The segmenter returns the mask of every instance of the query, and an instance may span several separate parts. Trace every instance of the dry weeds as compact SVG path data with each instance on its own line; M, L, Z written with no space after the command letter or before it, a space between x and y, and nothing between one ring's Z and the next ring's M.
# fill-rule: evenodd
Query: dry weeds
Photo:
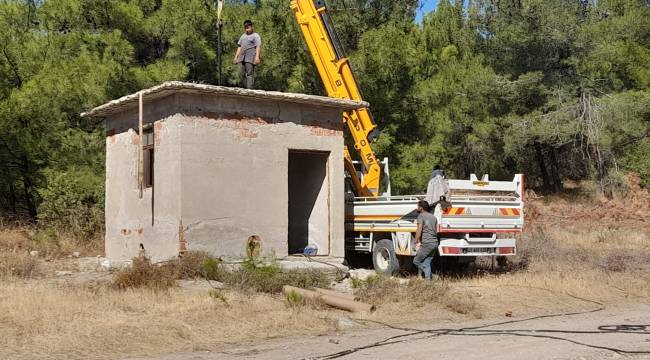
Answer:
M52 279L19 279L15 275L0 281L0 358L21 359L44 359L65 358L82 359L123 357L222 348L228 344L248 342L275 337L325 333L336 330L336 320L347 313L273 294L283 281L274 267L257 267L233 273L227 282L232 288L224 290L183 290L173 287L162 293L146 287L117 290L110 286L82 286L60 285ZM566 201L554 202L544 199L530 202L528 228L519 243L519 254L508 267L496 272L480 269L472 273L447 276L434 281L375 278L357 285L356 292L365 300L379 305L376 313L354 316L394 324L411 323L415 321L461 320L473 317L492 318L510 316L514 318L541 314L592 309L599 303L649 302L650 296L650 242L647 217L616 221L599 202L578 203ZM206 260L196 253L182 264L173 261L174 277L204 275L211 278L225 279L218 262ZM18 239L7 239L0 232L0 253L24 256L30 248L22 245L32 240L16 232ZM321 281L304 274L292 274L294 284L306 286ZM607 205L619 209L621 204ZM199 262L205 265L197 270Z
M0 280L4 277L13 277L30 278L35 277L41 274L37 260L33 257L26 253L21 253L8 252L4 253L0 253Z
M318 333L334 329L335 314L323 309L314 315L313 310L298 311L287 308L283 298L224 290L217 295L207 291L184 291L173 288L163 293L145 288L117 291L107 287L92 288L72 286L57 286L51 283L30 280L26 281L7 281L0 284L0 337L4 341L0 351L0 359L111 359L141 355L152 355L170 352L216 349L230 343L246 342L282 336L301 336L307 333Z
M62 232L49 229L39 229L29 225L0 228L0 252L27 253L36 250L41 258L54 259L64 258L78 251L81 255L94 256L103 253L103 239L99 238L87 239L77 239L69 235Z

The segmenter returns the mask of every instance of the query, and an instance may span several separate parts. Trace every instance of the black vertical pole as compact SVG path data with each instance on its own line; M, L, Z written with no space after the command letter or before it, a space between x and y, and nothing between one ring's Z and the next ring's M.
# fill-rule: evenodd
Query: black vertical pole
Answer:
M218 72L218 85L223 85L222 76L222 23L221 19L218 19L217 24L217 50Z

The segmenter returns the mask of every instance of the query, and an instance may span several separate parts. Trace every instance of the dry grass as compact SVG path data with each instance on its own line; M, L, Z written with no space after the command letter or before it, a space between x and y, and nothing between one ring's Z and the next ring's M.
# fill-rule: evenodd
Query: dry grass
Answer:
M0 253L0 279L4 277L15 277L28 278L35 277L41 274L37 260L33 257L26 253L15 253L8 252L4 253Z
M212 257L207 252L188 252L183 257L153 265L147 257L134 258L131 266L114 274L113 283L114 287L121 289L144 287L156 290L164 290L175 286L177 280L191 278L204 278L225 283L238 290L269 293L280 293L284 284L302 288L319 287L329 287L330 283L327 276L324 272L307 270L295 271L283 271L275 259L264 259L250 258L243 262L240 267L234 270L227 270L222 267L221 261Z
M447 293L449 288L446 282L428 281L414 277L405 281L394 278L390 278L382 276L374 275L364 280L354 280L352 285L355 289L355 294L359 297L361 301L371 302L380 305L390 303L406 303L415 307L421 307L429 303L440 301Z
M112 359L140 355L152 355L171 352L217 349L231 343L248 342L268 338L319 333L334 329L334 320L337 315L327 310L314 311L288 308L283 298L224 290L218 292L170 290L161 292L143 288L118 291L108 287L90 288L70 286L59 286L41 281L8 281L0 283L0 334L4 344L0 349L0 359Z
M103 239L99 237L88 239L78 239L68 234L50 229L43 230L30 226L18 226L0 229L0 252L27 253L31 251L37 251L40 257L50 259L55 259L67 257L75 252L79 252L82 255L94 256L103 253Z
M283 285L289 285L302 288L319 287L325 288L330 286L330 282L325 272L309 270L291 271L283 271L278 263L273 259L264 259L250 258L242 263L240 267L233 271L226 271L221 269L205 272L209 274L211 271L215 276L207 276L209 278L223 282L238 290L250 292L260 292L276 294L282 292ZM206 269L211 270L209 265Z
M306 302L295 296L281 296L277 294L283 284L328 287L326 276L304 272L282 273L272 262L250 264L230 273L224 272L219 262L199 253L153 267L171 279L202 276L229 283L230 290L181 290L168 284L138 287L124 286L119 291L109 284L102 286L61 285L60 279L26 279L17 277L31 274L28 252L33 241L29 234L0 232L0 271L5 277L0 282L0 358L19 359L103 359L211 349L216 350L233 343L249 342L276 337L326 333L336 330L336 319L350 314ZM519 254L508 267L496 272L481 269L469 274L447 275L438 280L372 278L365 282L357 282L355 292L364 300L379 305L376 313L353 316L394 324L445 321L463 321L474 317L501 318L511 314L514 318L542 314L592 309L597 305L587 300L617 305L627 302L648 302L650 298L650 240L646 222L603 220L593 204L531 202L537 215L528 221L528 228L519 243ZM7 272L3 256L24 265L8 267L25 270ZM572 211L579 215L576 221L566 220ZM145 279L158 276L148 274Z
M113 281L113 286L119 289L139 288L144 287L156 290L165 290L175 286L178 279L177 273L175 268L170 266L159 266L151 263L147 257L134 258L131 266L125 269L120 270L114 274Z

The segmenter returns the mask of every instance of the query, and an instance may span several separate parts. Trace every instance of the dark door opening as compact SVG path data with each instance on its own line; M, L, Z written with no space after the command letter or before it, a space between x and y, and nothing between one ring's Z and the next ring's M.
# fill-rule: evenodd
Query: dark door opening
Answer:
M327 255L329 251L329 185L327 167L329 153L308 151L290 150L288 163L288 254L302 253L306 247L317 247L317 255Z

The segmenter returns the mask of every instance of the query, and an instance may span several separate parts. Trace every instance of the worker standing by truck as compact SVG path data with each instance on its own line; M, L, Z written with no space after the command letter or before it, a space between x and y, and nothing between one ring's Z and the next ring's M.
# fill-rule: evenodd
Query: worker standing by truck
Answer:
M238 41L238 47L235 54L234 63L240 66L240 72L241 86L252 90L254 83L254 79L255 67L261 62L260 58L261 48L261 38L253 29L253 24L251 20L246 20L244 23L245 32Z
M434 253L438 246L438 242L436 230L437 226L437 221L434 215L429 212L429 206L428 202L424 200L419 200L417 210L419 214L416 221L417 223L417 228L415 238L417 251L413 261L413 263L419 270L427 280L432 278L432 272L431 267Z

